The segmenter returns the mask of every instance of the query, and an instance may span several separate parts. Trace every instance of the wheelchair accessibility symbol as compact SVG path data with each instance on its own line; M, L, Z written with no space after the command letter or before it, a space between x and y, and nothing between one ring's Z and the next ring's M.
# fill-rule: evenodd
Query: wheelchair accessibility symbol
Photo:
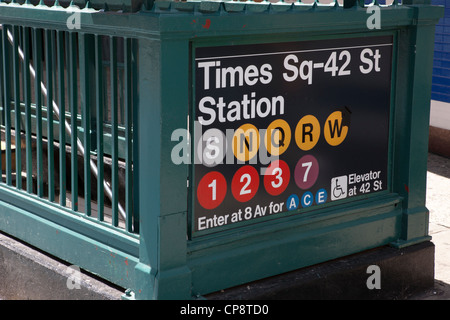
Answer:
M348 180L347 176L342 176L338 177L335 177L331 179L331 199L332 201L346 198L347 196L347 189L348 183L347 185Z

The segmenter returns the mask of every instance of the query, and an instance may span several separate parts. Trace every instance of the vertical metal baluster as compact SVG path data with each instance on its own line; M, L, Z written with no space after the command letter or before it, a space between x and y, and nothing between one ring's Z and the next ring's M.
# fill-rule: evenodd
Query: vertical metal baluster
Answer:
M112 223L114 226L118 226L118 113L117 90L117 46L115 37L110 37L110 80L111 102L111 127L112 149L111 156L112 160L111 171L112 211Z
M53 57L54 53L54 47L55 41L54 32L50 30L45 30L45 56L46 68L47 90L47 135L48 167L48 197L49 201L53 202L55 197L54 176L54 145L53 122L53 106L52 108L53 100L53 67L54 61Z
M10 60L10 46L8 40L7 31L10 26L3 25L2 32L3 65L3 89L4 99L3 110L5 130L5 151L6 155L5 157L6 163L5 167L6 179L7 184L11 185L11 134L10 115L11 103ZM1 156L0 158L0 170L3 171L3 165L1 162ZM0 177L1 181L3 181L3 177ZM3 153L3 150L0 151Z
M132 80L131 76L132 72L132 39L125 38L124 42L124 105L125 119L124 123L125 127L125 145L126 149L125 154L125 201L126 223L126 231L133 232L132 209L132 137L132 85Z
M33 29L33 55L35 74L34 80L35 96L36 120L36 162L37 170L36 174L37 186L37 195L42 198L44 189L43 184L43 161L42 124L42 98L41 89L42 67L41 59L42 57L42 33L41 29Z
M132 116L133 120L132 135L132 150L133 158L134 160L139 153L138 145L139 147L138 138L138 116L136 105L138 93L138 81L137 77L138 73L137 66L138 68L138 54L137 41L133 39L132 44L132 88L133 92L132 93L133 97L132 102ZM139 233L139 211L136 205L132 207L133 225L133 233ZM132 185L134 190L134 186L139 185L139 175L137 171L138 167L133 164L133 172ZM132 191L133 201L134 205L135 204L139 203L139 192Z
M26 145L25 149L26 153L26 190L29 194L33 192L32 159L32 137L31 114L31 90L30 71L29 66L30 62L29 58L30 48L30 34L31 30L27 27L23 27L23 50L24 56L23 63L23 67L24 83L23 81L24 89L25 117L26 141L25 143Z
M19 37L20 31L19 27L14 26L12 31L13 37L13 58L14 80L14 96L15 118L14 124L15 126L15 143L16 177L16 188L20 190L22 188L21 165L22 165L21 156L21 110L20 106L21 102L20 97L20 70L19 47Z
M7 74L4 72L3 63L3 40L2 42L3 36L1 32L0 33L0 104L1 110L5 109L4 92L4 88L5 82L3 77Z
M89 216L91 215L91 184L90 153L91 149L90 132L90 123L91 119L90 112L90 92L89 88L90 72L89 65L90 67L88 35L79 33L79 60L80 82L82 117L82 124L84 135L84 159L83 157L84 165L84 192L85 214Z
M96 117L97 161L97 192L98 220L103 222L104 218L104 189L103 184L104 178L103 145L103 110L104 106L103 95L103 75L102 42L102 36L96 34L95 39L95 54L96 66L95 64L96 72Z
M5 168L6 178L6 182L8 185L12 185L12 160L11 145L12 141L11 136L11 112L12 104L11 97L11 86L10 84L7 92L5 87L5 99L8 95L8 100L4 107L5 131L5 151L6 153L5 158L6 164ZM11 55L9 40L8 42L7 30L13 28L12 26L8 28L5 25L3 32L3 36L2 38L4 42L3 47L7 48L8 56L3 55L7 60L10 65L11 62L10 53ZM6 75L11 72L9 65L8 68L4 70ZM12 73L13 79L12 83L15 84L15 80L16 74ZM14 51L12 54L14 55Z
M65 132L65 66L64 58L65 60L65 49L64 32L60 31L57 31L56 39L57 49L57 58L58 80L58 93L59 115L59 178L60 200L60 206L66 206L66 152L65 147L66 143Z
M72 210L78 211L78 167L77 162L78 158L77 145L77 136L78 132L77 127L78 96L77 83L77 62L76 51L77 45L76 34L72 32L68 32L69 44L68 48L69 52L69 64L68 68L69 72L69 79L68 84L70 101L69 101L71 117L71 176Z

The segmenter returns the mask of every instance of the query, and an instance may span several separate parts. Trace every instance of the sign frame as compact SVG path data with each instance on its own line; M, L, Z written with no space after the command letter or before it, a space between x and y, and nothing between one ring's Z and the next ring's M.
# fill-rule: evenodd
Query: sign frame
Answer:
M226 232L240 232L244 227L246 231L256 230L257 226L269 221L282 219L299 220L303 223L317 216L321 218L326 219L332 216L333 208L339 209L348 208L358 203L363 204L366 199L377 198L392 193L393 188L392 173L393 141L395 109L395 96L397 53L397 47L398 31L381 31L369 36L365 33L344 34L338 34L323 36L311 36L298 39L295 35L285 36L278 39L273 39L267 40L259 37L250 39L243 38L238 40L225 38L221 39L206 39L196 40L191 42L190 74L191 84L190 104L189 133L193 142L190 147L191 157L191 163L189 167L188 214L188 238L192 239L203 236L212 236ZM376 192L342 199L337 202L327 202L322 204L318 207L316 206L301 208L275 215L261 217L232 224L227 224L204 230L195 230L195 214L196 188L194 184L195 178L195 162L194 157L196 145L194 137L194 122L197 117L196 112L196 79L195 75L196 65L196 48L202 48L241 45L264 44L291 43L321 40L337 40L341 39L382 37L383 36L392 36L392 42L390 80L390 99L387 139L386 179L387 183L386 189ZM232 177L227 178L230 185ZM261 180L259 184L264 184Z

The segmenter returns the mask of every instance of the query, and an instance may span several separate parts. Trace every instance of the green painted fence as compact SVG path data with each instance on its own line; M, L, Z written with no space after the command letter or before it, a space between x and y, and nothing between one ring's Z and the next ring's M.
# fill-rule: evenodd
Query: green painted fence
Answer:
M126 2L35 3L11 1L0 2L1 41L0 46L2 148L0 194L0 229L58 257L131 291L136 299L191 299L222 289L384 245L405 246L428 240L428 212L425 206L426 161L434 31L434 26L443 11L425 1L407 1L369 4L380 8L381 28L368 29L368 4L353 2L324 4L317 2L164 1ZM196 192L197 188L195 165L173 163L172 152L177 143L171 136L176 129L187 129L193 134L197 83L195 58L202 48L221 47L232 49L239 46L372 37L392 38L392 68L388 111L386 187L382 191L290 213L203 232L197 230Z

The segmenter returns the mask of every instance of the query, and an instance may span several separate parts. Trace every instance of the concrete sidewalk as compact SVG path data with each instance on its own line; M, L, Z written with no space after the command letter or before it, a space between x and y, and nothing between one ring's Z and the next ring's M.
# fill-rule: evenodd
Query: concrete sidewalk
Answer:
M432 237L432 241L435 245L435 286L431 289L410 298L412 300L450 300L450 159L446 158L430 153L428 159L427 188L427 201L426 205L430 212L430 217L429 232Z

